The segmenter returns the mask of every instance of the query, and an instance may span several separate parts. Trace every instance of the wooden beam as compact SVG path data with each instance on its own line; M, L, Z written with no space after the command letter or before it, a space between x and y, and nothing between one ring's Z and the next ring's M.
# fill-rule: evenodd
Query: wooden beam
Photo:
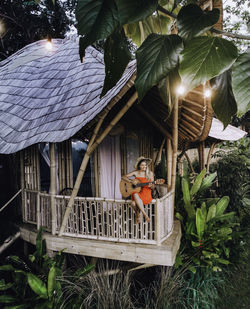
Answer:
M67 253L104 258L122 261L128 261L143 264L141 263L169 266L173 266L175 261L175 257L180 244L181 230L180 222L178 220L174 222L174 226L172 234L159 246L150 244L141 244L127 243L113 242L101 240L86 239L82 238L64 236L60 237L51 234L47 232L43 232L43 239L46 239L46 245L49 250L58 251L63 249L65 253ZM25 224L20 227L21 234L21 238L35 245L36 242L37 232L31 225Z
M8 237L0 247L0 255L3 252L13 243L19 238L21 234L19 230L15 235Z
M51 221L52 235L55 235L56 231L56 211L55 196L57 193L57 177L56 158L56 154L55 143L51 143L49 144L50 160L50 192L51 212Z
M107 127L100 136L96 139L97 135L105 116L99 120L99 121L95 129L88 146L81 165L79 170L75 184L68 204L63 218L62 224L59 231L59 236L62 236L74 202L74 200L78 193L82 179L86 169L90 156L93 152L108 134L114 126L121 118L133 104L137 99L139 94L135 93L132 96L125 105L118 113L113 119Z
M170 139L172 139L172 137L170 133L156 120L144 109L143 110L142 106L138 105L136 107L157 129L162 132L163 135Z

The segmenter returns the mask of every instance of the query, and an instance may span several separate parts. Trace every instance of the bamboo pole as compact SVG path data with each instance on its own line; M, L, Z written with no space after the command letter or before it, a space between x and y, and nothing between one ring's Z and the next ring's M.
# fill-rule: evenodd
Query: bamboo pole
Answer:
M199 149L198 147L199 155L199 160L200 166L200 170L203 170L205 167L205 159L204 155L205 151L204 152L205 148L205 142L203 141L199 143Z
M172 139L172 137L170 133L162 126L144 109L139 105L136 105L137 109L139 109L142 114L151 121L151 123L163 133L163 135L170 139Z
M50 158L50 191L51 211L51 221L52 235L55 235L56 231L56 210L55 197L57 189L57 185L56 166L56 154L55 143L51 143L49 144Z
M209 167L211 158L214 150L217 143L215 142L213 142L209 150L209 153L208 154L206 168L208 174L209 171Z
M171 190L175 190L176 174L177 159L178 143L178 96L176 96L175 99L173 109L173 135L172 142L173 146L172 163L172 169L171 186ZM173 199L174 201L174 196Z
M195 174L195 172L191 161L187 153L185 152L184 154L188 162L188 163L193 175Z
M160 164L162 157L162 153L163 149L166 139L167 138L163 138L163 141L162 142L159 150L155 160L154 166L156 166Z
M22 149L20 152L20 181L22 192L21 201L22 199L22 217L24 221L26 217L25 214L25 195L24 191L25 187L25 183L24 168L24 152Z
M39 230L41 225L41 214L40 199L40 192L38 192L37 195L37 211L36 209L37 215L36 213L37 217L36 215L37 219L37 230Z
M24 189L20 189L9 201L5 203L3 207L0 208L0 212L1 212L15 199L23 190Z
M67 221L73 205L75 197L76 197L80 187L81 182L87 166L90 156L115 125L138 98L138 94L134 93L133 95L126 104L114 118L100 136L96 139L97 134L100 128L105 116L99 120L99 121L95 129L88 146L81 165L78 174L70 199L66 208L62 223L59 232L59 236L62 236L64 230L66 226Z
M70 182L69 187L72 188L73 188L73 167L72 152L72 142L70 139L69 148L69 168L70 178Z
M167 140L167 175L168 187L168 191L170 191L171 187L171 179L172 169L171 171L172 167L172 148L171 141L168 137Z
M41 188L41 184L40 181L41 183L40 168L40 160L39 155L38 146L36 146L36 163L37 179L37 188L36 188L39 192Z
M18 239L21 235L20 231L17 231L15 235L8 237L0 247L0 254L5 251L8 247Z

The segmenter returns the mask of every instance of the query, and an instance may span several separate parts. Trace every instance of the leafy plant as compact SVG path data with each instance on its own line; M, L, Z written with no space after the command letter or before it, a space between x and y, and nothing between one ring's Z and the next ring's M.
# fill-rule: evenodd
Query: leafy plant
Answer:
M79 0L76 11L78 33L81 35L79 45L80 59L83 59L86 48L100 40L104 40L108 42L104 51L104 55L106 76L102 96L117 83L124 71L129 60L128 49L132 41L138 48L136 52L137 70L135 85L139 97L139 101L143 99L148 90L170 77L173 71L177 71L187 91L220 75L223 80L228 76L222 74L232 68L233 86L231 88L231 79L227 80L227 89L223 92L217 91L215 100L212 96L212 104L217 116L226 126L237 111L234 95L239 106L240 114L244 113L249 106L249 96L246 95L249 76L249 52L239 56L236 46L229 40L213 35L214 31L213 27L219 19L220 11L216 8L210 11L203 11L197 4L191 3L184 6L181 1L165 0L131 0L127 1L119 0L112 1L104 0L97 0L93 6L93 0ZM170 86L165 82L167 86L163 88L165 92L165 97L175 96L175 88L179 85ZM116 48L112 48L112 40L115 35ZM178 28L178 34L172 34L173 27ZM171 105L170 99L167 104ZM227 112L225 117L225 108Z
M195 266L203 267L216 271L221 270L221 265L229 265L229 248L227 244L232 238L233 227L236 225L232 221L235 214L234 212L225 213L229 203L229 197L225 196L219 199L217 198L205 198L204 194L211 186L217 174L215 173L205 176L206 172L205 168L194 180L192 184L185 178L182 178L181 184L183 197L184 207L176 213L176 217L182 222L183 232L181 253L177 257L176 267L177 267L186 263L191 271L195 272L196 270Z
M19 256L11 256L7 258L9 264L0 266L0 272L5 274L5 278L0 280L0 289L4 294L0 296L0 303L5 304L5 308L17 308L24 309L28 308L43 309L57 308L62 292L62 281L58 279L62 278L62 270L64 261L64 257L60 251L51 259L46 253L45 240L42 239L42 233L43 229L41 228L37 234L35 254L30 255L27 262L23 261ZM91 271L94 267L93 265L89 265L82 269L78 269L74 276L75 280Z

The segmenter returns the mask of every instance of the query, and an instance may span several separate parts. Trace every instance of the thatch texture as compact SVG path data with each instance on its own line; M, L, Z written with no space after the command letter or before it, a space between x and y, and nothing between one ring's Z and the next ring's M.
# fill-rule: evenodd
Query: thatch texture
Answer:
M103 55L92 47L87 48L84 63L80 62L78 50L78 41L56 39L52 41L53 47L49 52L45 47L46 41L39 41L27 46L7 59L0 63L0 153L13 153L39 142L60 142L68 139L72 136L98 115L123 88L128 82L135 71L135 63L131 62L119 82L100 100L100 96L105 76L105 71Z

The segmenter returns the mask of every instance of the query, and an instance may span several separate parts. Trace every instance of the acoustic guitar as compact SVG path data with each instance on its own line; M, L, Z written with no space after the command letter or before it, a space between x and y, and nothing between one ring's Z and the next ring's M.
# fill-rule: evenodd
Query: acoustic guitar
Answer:
M135 179L137 183L135 184L128 182L122 179L120 182L120 191L123 197L126 198L130 197L132 193L139 193L141 190L141 188L147 185L152 184L164 184L166 180L162 179L158 179L154 181L142 183L137 179Z

